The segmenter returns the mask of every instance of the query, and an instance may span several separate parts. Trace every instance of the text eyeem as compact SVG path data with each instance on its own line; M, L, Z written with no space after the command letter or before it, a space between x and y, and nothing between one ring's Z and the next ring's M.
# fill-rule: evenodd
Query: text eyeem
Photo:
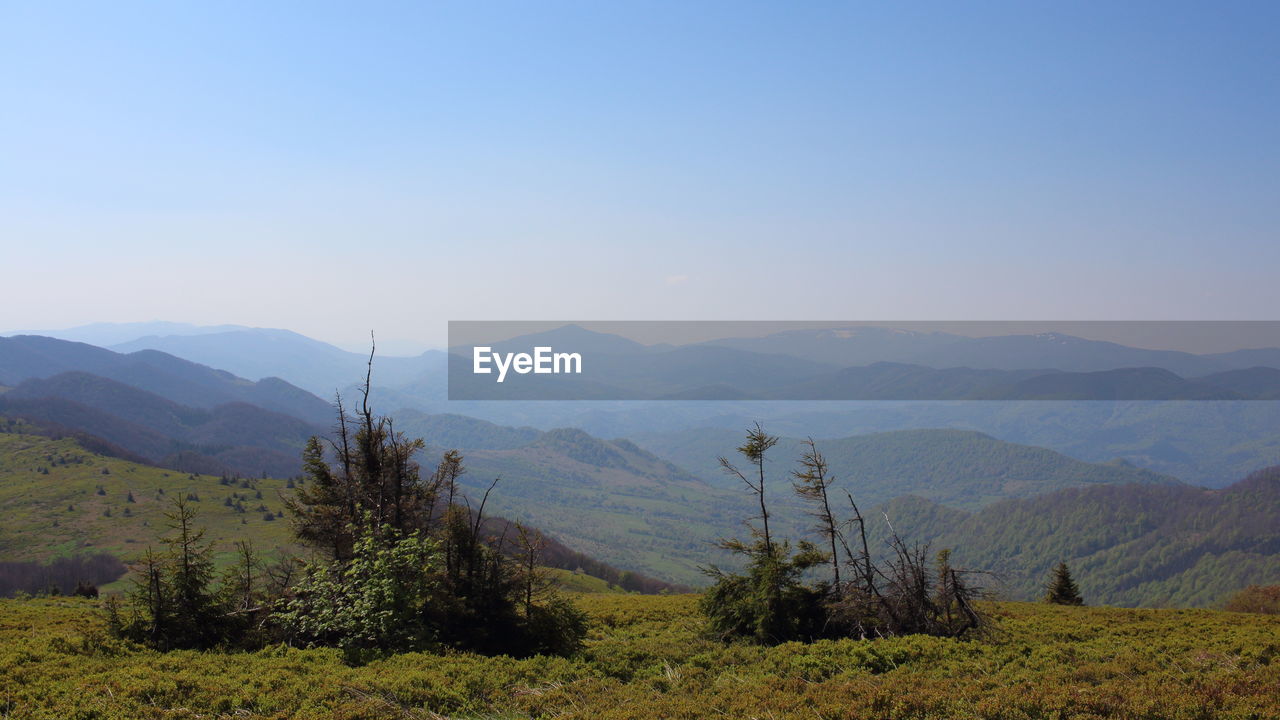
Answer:
M582 360L580 353L559 353L547 346L534 347L533 353L509 353L493 352L491 347L478 346L473 348L473 374L491 374L496 367L498 384L503 382L509 370L513 370L519 374L559 374L564 373L581 374Z

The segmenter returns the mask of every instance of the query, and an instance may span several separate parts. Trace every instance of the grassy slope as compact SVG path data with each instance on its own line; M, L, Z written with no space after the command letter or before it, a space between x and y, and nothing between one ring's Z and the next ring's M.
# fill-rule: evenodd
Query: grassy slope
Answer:
M774 648L720 644L705 638L693 596L586 595L578 599L594 619L586 649L575 658L485 658L464 653L401 655L360 667L345 667L336 651L275 648L249 654L180 652L163 654L94 641L101 633L101 618L85 600L0 601L0 715L35 719L221 717L356 719L377 717L756 718L1150 718L1280 718L1280 618L1200 610L1130 610L1003 604L993 607L1001 625L998 639L968 641L920 637L782 645Z
M546 571L550 580L559 588L566 591L578 593L594 593L609 594L623 593L627 592L603 579L577 572L562 569L548 568Z
M193 491L202 501L195 503L198 524L206 529L206 538L214 542L217 561L229 560L236 540L249 539L267 556L282 550L306 553L291 542L288 519L282 518L267 522L258 507L264 503L272 513L279 513L289 492L285 480L252 479L253 487L223 486L218 477L190 475L92 454L69 439L55 440L38 436L0 433L0 512L6 520L0 526L0 561L21 560L44 561L67 554L106 552L130 561L166 533L164 513L171 509L172 500ZM567 589L585 592L621 592L597 577L551 569L556 582ZM224 505L224 499L231 494L243 495L244 514ZM119 581L108 586L108 590L123 587ZM49 475L36 471L47 467ZM135 502L126 501L131 491Z
M289 545L288 520L263 521L260 503L279 514L286 481L274 479L252 480L255 490L220 485L218 476L189 475L89 453L69 439L55 440L31 435L0 433L0 510L7 520L0 526L0 560L42 560L74 552L108 552L129 559L164 534L164 514L174 498L193 492L202 500L194 505L218 551L227 553L237 539L251 538L262 552ZM503 476L485 512L531 522L581 552L618 566L689 584L702 581L697 565L715 558L710 542L746 512L730 512L729 505L745 507L745 498L714 490L662 467L597 467L574 459L555 448L534 448L521 451L479 451L466 459L471 471L462 479L477 500L494 476ZM244 514L223 505L224 499L233 492L246 496ZM131 491L136 502L125 501ZM646 459L628 456L635 463Z
M70 439L56 440L30 435L0 434L0 511L5 519L0 528L0 560L42 560L77 552L107 552L129 560L166 532L164 513L171 509L174 498L194 492L201 500L193 505L198 513L197 520L219 553L229 553L236 540L252 539L260 551L269 552L289 546L288 520L266 521L258 507L264 504L274 514L283 510L282 494L286 492L284 480L266 479L251 481L256 489L222 486L216 476L197 476L140 465L87 452ZM224 499L235 492L243 496L244 514L223 505ZM38 468L48 468L48 474L37 472ZM131 492L135 502L126 501Z

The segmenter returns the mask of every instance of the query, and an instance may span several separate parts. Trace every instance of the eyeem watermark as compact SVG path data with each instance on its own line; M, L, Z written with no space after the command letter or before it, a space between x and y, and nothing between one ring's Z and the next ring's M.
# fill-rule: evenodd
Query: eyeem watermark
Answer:
M509 370L513 370L519 374L582 374L582 358L580 353L554 352L550 346L539 346L534 348L532 353L512 353L493 352L492 347L478 346L473 348L473 374L491 374L496 367L498 384L503 382Z
M1280 321L914 321L910 322L770 321L592 321L586 322L516 321L450 321L447 363L449 400L831 401L1280 401Z

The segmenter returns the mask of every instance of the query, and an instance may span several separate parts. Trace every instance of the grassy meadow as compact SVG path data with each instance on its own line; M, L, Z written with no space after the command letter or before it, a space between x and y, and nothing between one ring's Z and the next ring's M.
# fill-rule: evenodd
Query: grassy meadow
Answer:
M5 521L0 526L0 560L42 561L77 553L106 552L125 559L135 558L167 532L165 513L171 511L176 497L197 497L198 522L221 560L229 559L236 540L251 539L262 553L270 553L287 548L294 551L287 517L265 520L268 511L275 517L284 511L283 499L289 492L286 479L247 479L248 487L241 487L241 482L223 486L220 477L190 474L143 465L88 452L71 439L58 440L17 433L0 433L0 509ZM225 505L230 496L233 506Z
M193 718L687 718L1023 718L1262 719L1280 717L1280 617L1197 610L1079 608L1017 603L994 604L999 629L991 638L962 640L918 636L763 646L723 643L707 638L695 597L582 594L573 597L592 617L592 630L585 648L574 657L517 659L457 653L396 655L361 666L345 666L338 650L274 647L251 653L177 651L165 654L106 640L103 618L94 601L65 598L0 601L0 717L76 719Z

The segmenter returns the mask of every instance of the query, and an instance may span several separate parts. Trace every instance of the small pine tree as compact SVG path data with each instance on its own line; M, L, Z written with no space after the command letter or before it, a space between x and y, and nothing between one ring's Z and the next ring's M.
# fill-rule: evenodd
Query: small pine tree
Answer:
M1084 604L1078 588L1065 562L1060 562L1054 569L1044 598L1044 602L1053 604L1079 606Z

